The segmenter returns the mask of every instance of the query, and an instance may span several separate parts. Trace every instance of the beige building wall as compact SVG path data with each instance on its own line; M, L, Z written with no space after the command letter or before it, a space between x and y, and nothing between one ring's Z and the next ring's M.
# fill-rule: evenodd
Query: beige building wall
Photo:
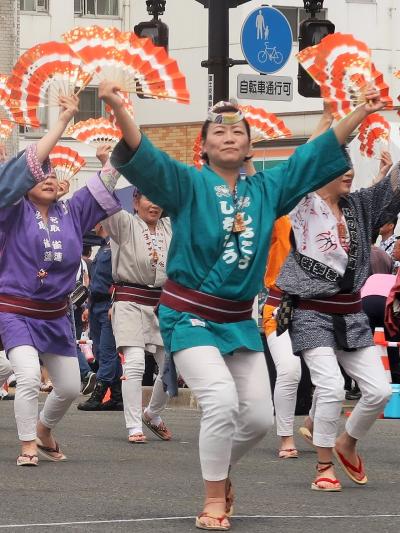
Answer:
M19 0L0 0L0 74L9 74L19 54L19 39L20 35L19 16ZM18 151L18 130L16 126L13 130L13 135L5 142L7 154L12 155ZM6 117L0 110L0 118Z

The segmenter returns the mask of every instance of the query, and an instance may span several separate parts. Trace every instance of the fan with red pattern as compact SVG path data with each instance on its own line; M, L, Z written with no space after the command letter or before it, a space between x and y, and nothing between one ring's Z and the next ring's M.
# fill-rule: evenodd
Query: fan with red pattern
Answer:
M121 139L122 135L121 131L117 128L108 120L104 118L99 118L95 119L90 119L83 121L81 121L67 129L65 135L73 138L83 143L95 146L102 144L109 144L114 145Z
M36 45L25 52L17 61L7 81L7 87L9 91L8 104L14 120L18 123L36 128L41 126L38 114L38 109L52 105L58 105L58 96L63 95L71 95L79 88L86 86L91 81L91 75L86 70L81 60L70 48L67 44L53 41Z
M86 164L86 160L78 154L78 152L68 147L58 145L54 147L49 156L52 168L56 175L58 180L69 180Z
M325 37L319 44L301 51L296 56L303 67L321 87L321 96L329 102L333 116L337 119L344 117L351 112L359 105L365 102L365 92L371 87L377 90L380 94L381 100L385 102L387 107L393 106L393 102L389 94L389 86L383 81L383 76L372 63L370 50L366 44L357 40L351 35L336 33Z
M377 113L375 113L368 116L360 125L358 138L360 142L360 152L367 157L377 157L383 149L387 150L390 136L390 126L388 122L384 117Z
M242 112L250 127L250 132L251 142L253 145L259 142L292 136L292 132L286 127L285 123L274 114L268 112L261 108L257 108L253 106L246 106L236 105ZM201 134L199 133L194 142L193 149L193 163L198 169L204 164L201 156Z
M121 86L121 91L138 93L151 98L168 100L183 103L189 103L189 93L186 86L186 81L177 64L168 54L164 48L155 46L150 38L140 38L132 32L123 32L113 27L105 28L98 26L77 27L63 35L64 40L83 61L89 71L99 79L106 79L114 81Z

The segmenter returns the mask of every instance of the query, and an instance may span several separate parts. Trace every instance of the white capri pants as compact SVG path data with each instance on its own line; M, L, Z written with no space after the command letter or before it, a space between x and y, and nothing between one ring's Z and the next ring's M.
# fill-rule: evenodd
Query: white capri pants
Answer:
M5 354L2 350L0 353L0 388L12 373L13 373L12 368L10 363L5 356Z
M218 349L212 346L199 346L175 352L173 356L177 369L195 396L201 408L202 414L199 439L199 451L203 479L210 481L219 481L228 478L229 466L235 464L247 451L261 440L267 431L273 424L273 410L269 378L264 352L238 351L231 355L222 357Z
M362 394L361 398L346 423L345 430L352 437L358 440L365 435L383 409L391 395L391 387L387 380L378 349L373 346L349 352L335 350L330 347L321 347L303 351L304 360L309 368L312 381L315 387L310 416L314 423L313 436L313 443L317 446L331 448L335 446L342 405L345 393L344 388L344 381L338 362L342 365L346 373L357 382Z
M122 391L124 407L124 414L127 428L136 432L142 431L142 381L145 368L145 350L141 347L125 347L120 348L124 355L123 370ZM167 393L163 390L162 375L165 358L165 352L163 347L157 346L156 351L153 355L159 368L159 372L154 384L151 398L148 407L148 409L152 415L159 415L165 407L169 398Z
M291 436L295 433L293 429L298 385L301 378L301 364L300 357L294 356L290 338L288 331L286 331L278 337L275 332L271 333L267 338L268 347L275 365L277 375L274 393L274 402L277 430L277 436Z
M50 429L54 428L64 415L73 401L80 394L80 377L79 366L77 357L70 357L46 353L39 353L33 346L23 345L8 350L8 356L17 380L17 385L14 403L14 408L19 440L24 441L31 441L36 439L36 430L38 415L38 401L41 378L39 358L48 371L54 388L48 396L40 415L40 420L44 426Z

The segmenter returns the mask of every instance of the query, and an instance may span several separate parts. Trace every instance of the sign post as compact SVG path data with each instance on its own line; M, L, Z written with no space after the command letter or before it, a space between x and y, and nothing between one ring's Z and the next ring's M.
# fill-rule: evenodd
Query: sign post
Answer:
M293 39L291 28L289 23L285 16L276 8L263 6L250 13L243 24L241 34L241 44L243 53L249 65L255 70L263 74L272 74L282 69L287 62L291 54Z

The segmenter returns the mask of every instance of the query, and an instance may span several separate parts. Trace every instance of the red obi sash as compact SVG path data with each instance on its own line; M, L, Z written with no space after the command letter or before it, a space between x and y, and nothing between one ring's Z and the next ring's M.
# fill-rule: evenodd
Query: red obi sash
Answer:
M133 302L141 305L155 307L158 305L161 294L161 288L151 288L144 286L136 286L120 284L116 284L112 286L112 291L113 301L118 302L118 301Z
M182 286L175 282L167 280L163 288L159 303L177 311L189 313L193 314L203 319L218 323L231 323L252 319L253 300L239 301L230 300L214 296L192 289Z
M47 320L56 319L66 315L69 308L69 300L67 299L60 301L52 302L36 300L3 294L0 294L0 312L12 313L38 319Z

